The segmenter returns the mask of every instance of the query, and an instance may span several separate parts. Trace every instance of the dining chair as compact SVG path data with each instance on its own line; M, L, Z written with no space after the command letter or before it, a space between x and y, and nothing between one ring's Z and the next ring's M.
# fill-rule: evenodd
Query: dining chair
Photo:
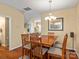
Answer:
M62 48L62 45L63 43L59 41L57 41L54 43L54 47L58 48Z
M66 51L67 49L66 48L68 36L67 33L64 37L64 39L62 47L62 59L66 59Z
M32 56L34 59L37 58L43 59L46 54L48 49L42 47L42 42L41 38L40 38L37 36L30 36L31 42L31 48Z
M30 56L31 54L31 47L30 38L30 34L21 34L22 42L22 59L24 58L24 55L26 55Z
M51 39L56 39L56 40L53 46L57 48L62 48L62 43L60 43L57 39L57 35L53 32L48 32L48 39L53 38Z
M62 48L51 47L48 51L48 59L50 59L50 56L54 58L53 59L56 57L58 58L56 59L60 58L61 59L66 59L66 48L68 35L67 34L64 36L63 45L62 43Z
M48 32L48 35L53 36L55 36L55 33L53 32Z
M30 33L30 36L40 36L40 33Z

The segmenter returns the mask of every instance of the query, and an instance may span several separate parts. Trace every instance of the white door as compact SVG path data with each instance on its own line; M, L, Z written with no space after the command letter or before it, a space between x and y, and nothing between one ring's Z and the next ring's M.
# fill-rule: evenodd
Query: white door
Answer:
M10 48L9 47L9 31L10 33L9 29L9 24L10 26L9 21L10 20L9 17L5 17L5 43L6 47Z

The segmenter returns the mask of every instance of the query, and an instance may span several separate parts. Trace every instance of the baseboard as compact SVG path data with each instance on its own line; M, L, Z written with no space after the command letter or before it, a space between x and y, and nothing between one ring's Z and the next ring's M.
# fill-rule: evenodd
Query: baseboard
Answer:
M66 49L69 49L71 51L75 51L78 57L78 59L79 59L79 54L75 48L74 49L68 48Z
M79 54L76 50L76 53L78 57L78 59L79 59Z
M9 48L9 52L10 51L14 50L20 47L22 47L22 45L19 46L11 48Z
M74 49L70 48L68 48L66 49L71 50L72 50L76 51L75 47Z

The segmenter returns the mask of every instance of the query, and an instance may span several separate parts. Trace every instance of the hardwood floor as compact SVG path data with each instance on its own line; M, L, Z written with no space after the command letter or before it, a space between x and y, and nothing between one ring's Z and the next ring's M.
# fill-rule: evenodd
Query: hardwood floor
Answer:
M17 49L10 51L6 48L5 47L2 47L0 46L0 59L18 59L19 57L22 56L22 48L17 48ZM70 55L70 57L69 57L71 59L71 58L73 59L78 59L78 56L76 56L72 54ZM73 55L74 58L72 58L72 55ZM55 58L56 59L56 58Z
M0 47L0 59L18 59L18 56L19 58L22 54L22 48L18 48L14 50L10 51L4 47Z

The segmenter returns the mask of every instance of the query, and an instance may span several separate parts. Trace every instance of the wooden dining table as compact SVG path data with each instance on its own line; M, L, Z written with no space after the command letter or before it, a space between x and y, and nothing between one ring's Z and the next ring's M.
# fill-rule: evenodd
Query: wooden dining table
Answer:
M43 35L42 37L41 35L42 42L42 46L46 47L50 47L53 46L54 42L55 44L56 39L57 38L53 36Z
M41 39L42 43L41 41L42 46L46 47L50 48L49 47L53 46L54 42L55 44L56 38L55 37L46 35L42 35L38 38ZM40 43L40 41L38 40L36 40L33 42Z
M39 39L41 39L42 43L41 42L42 46L46 47L50 47L53 46L53 45L56 41L56 36L43 35L39 36ZM30 35L29 38L27 41L30 42ZM38 39L37 42L35 39L35 42L40 43ZM21 34L24 35L26 38L26 34ZM23 39L23 38L22 37L22 39Z

